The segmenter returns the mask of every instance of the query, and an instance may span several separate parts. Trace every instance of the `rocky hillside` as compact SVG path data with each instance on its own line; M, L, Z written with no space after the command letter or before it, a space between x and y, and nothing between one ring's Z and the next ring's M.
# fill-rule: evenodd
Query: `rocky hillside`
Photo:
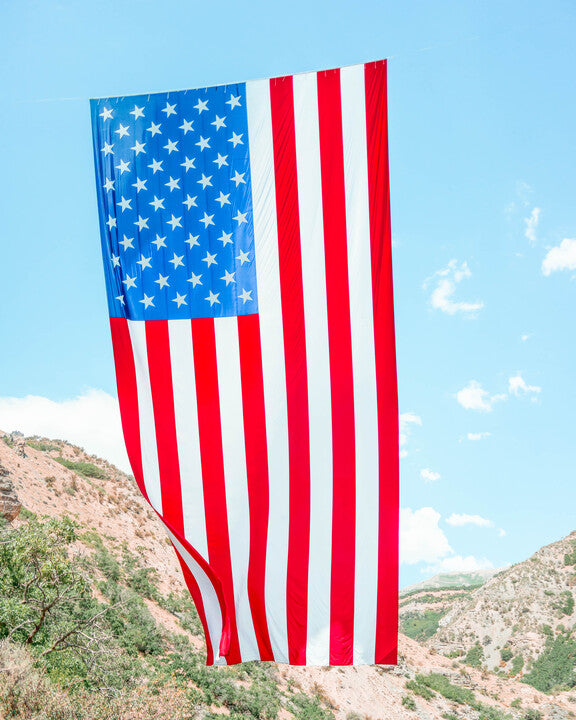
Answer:
M0 530L0 653L0 717L34 720L191 720L197 718L216 720L225 714L236 720L399 720L403 719L536 720L569 720L576 710L576 690L562 690L548 695L510 676L506 666L495 674L468 656L478 640L491 658L498 645L528 654L517 642L536 631L541 654L549 637L535 630L538 601L546 608L559 605L546 619L562 611L560 585L576 572L561 554L570 552L570 540L503 574L517 594L532 583L518 568L541 569L544 585L532 599L529 613L520 613L514 596L499 608L498 593L485 594L503 580L499 575L480 588L421 589L400 599L404 622L424 617L423 643L400 634L400 659L398 667L302 668L251 663L229 668L204 668L204 649L197 616L185 592L178 564L159 522L140 495L132 479L109 464L61 441L0 434L0 508L11 521ZM65 599L62 612L35 632L36 618L24 578L34 566L48 567L65 589L72 585L76 599ZM509 636L499 631L498 641L483 645L490 612L508 620L532 613L534 624L522 616ZM65 640L69 627L88 636L75 644ZM54 582L49 572L42 580L52 593ZM556 643L559 616L549 630ZM571 627L572 615L562 614L565 627ZM25 608L29 619L15 620ZM437 614L430 625L429 612ZM97 615L96 627L88 622Z

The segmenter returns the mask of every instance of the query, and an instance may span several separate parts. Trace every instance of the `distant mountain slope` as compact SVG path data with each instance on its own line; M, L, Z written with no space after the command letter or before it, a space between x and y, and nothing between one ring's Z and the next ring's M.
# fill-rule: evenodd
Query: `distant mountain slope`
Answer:
M399 593L400 597L413 593L428 590L434 590L447 589L457 587L474 587L482 585L500 571L497 569L487 569L470 572L459 572L441 573L415 584L407 586L401 589Z

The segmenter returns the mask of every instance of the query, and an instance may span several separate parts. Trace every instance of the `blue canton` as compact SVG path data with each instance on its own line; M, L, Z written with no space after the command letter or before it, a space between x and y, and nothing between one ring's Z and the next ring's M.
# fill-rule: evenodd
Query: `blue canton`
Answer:
M258 312L245 84L236 84L203 89L95 100L91 101L92 120L101 232L110 316L141 320L234 316Z

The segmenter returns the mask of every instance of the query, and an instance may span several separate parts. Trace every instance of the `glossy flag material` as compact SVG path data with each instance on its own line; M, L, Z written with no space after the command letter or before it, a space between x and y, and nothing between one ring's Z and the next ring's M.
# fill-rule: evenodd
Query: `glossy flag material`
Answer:
M121 413L127 450L138 486L166 525L206 632L207 664L267 660L302 665L395 663L397 642L398 430L389 209L385 61L339 69L203 89L91 101L102 245Z

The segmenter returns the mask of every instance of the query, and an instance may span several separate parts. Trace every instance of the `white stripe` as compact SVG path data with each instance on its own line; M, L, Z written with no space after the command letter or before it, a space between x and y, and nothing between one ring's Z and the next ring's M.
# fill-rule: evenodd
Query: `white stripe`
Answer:
M208 631L214 654L214 660L217 661L219 656L219 646L221 638L223 626L223 621L218 596L209 578L203 569L178 540L174 535L167 530L169 536L175 546L182 557L197 583L201 594Z
M133 349L137 388L141 454L144 483L149 500L154 509L160 514L162 513L162 500L155 427L154 413L148 363L145 322L128 320L127 322Z
M208 562L208 553L204 501L198 422L197 404L191 320L169 320L168 325L177 445L180 471L184 532L185 538L198 552Z
M239 343L237 317L227 317L214 319L221 421L222 444L230 550L236 615L240 649L242 660L260 659L253 623L248 593L248 574L250 547L250 515L247 478Z
M285 381L284 347L280 289L272 126L269 81L261 80L246 84L256 261L259 314L261 337L269 478L269 514L265 590L266 612L272 648L276 662L288 662L286 595L289 517L289 479L286 388Z
M378 562L379 497L378 480L378 426L372 293L367 154L364 76L364 65L341 69L341 99L342 105L347 237L354 395L356 459L356 534L354 648L354 663L373 663L375 656Z
M330 368L326 287L318 106L316 72L293 76L295 119L295 130L305 326L307 368L310 451L310 535L308 589L307 665L328 665L330 645L330 609L332 538L332 498L333 490Z

